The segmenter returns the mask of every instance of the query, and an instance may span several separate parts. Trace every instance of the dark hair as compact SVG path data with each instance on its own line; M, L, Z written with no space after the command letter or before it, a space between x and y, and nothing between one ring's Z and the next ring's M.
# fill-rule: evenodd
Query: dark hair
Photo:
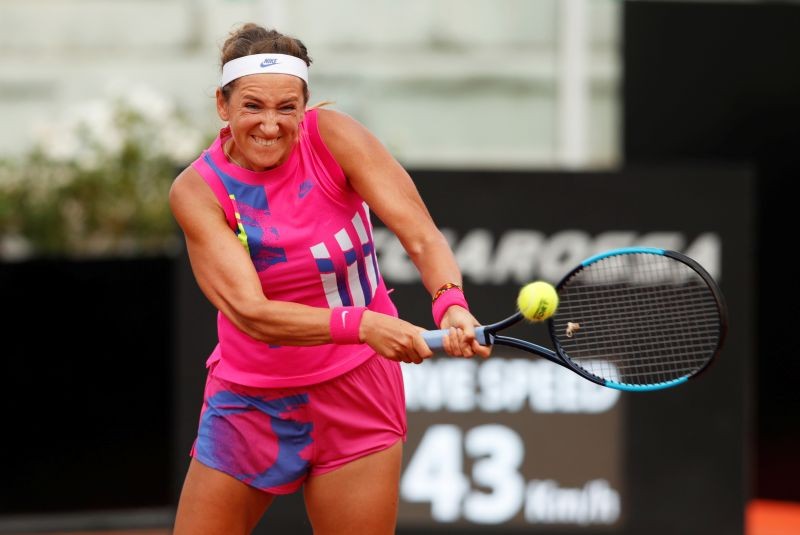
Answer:
M247 23L232 31L222 46L220 68L229 61L248 55L267 53L276 53L294 56L304 61L309 67L312 61L304 44L298 39L283 34L275 30L269 30L253 23ZM235 79L222 88L222 93L225 99L228 99L234 87ZM309 91L307 85L303 81L305 102L309 100Z

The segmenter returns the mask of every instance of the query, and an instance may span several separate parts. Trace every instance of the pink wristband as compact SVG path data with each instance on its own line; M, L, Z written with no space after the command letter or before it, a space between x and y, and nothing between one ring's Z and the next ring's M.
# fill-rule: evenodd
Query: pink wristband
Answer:
M432 305L432 313L436 327L440 326L441 321L445 313L449 307L456 305L460 306L467 310L470 310L462 290L458 287L454 287L449 289L436 298Z
M337 307L332 310L329 325L331 338L334 344L356 344L361 343L359 333L359 329L362 317L367 308L350 306L351 307Z

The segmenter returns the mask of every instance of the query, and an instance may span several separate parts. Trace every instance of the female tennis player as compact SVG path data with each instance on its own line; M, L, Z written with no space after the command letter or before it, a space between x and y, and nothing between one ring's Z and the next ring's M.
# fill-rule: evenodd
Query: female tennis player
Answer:
M369 217L370 209L398 236L432 296L434 323L450 331L443 344L448 355L488 357L490 350L475 341L476 320L470 313L461 288L461 275L448 244L435 225L408 174L369 131L352 118L332 110L308 108L308 68L312 61L300 40L248 23L231 32L221 51L222 74L216 96L217 113L226 124L210 147L176 178L170 193L171 209L183 230L196 282L218 310L218 345L207 360L208 375L198 432L177 512L174 534L249 534L276 496L302 489L315 534L393 533L396 521L402 444L407 430L400 363L420 363L432 354L421 335L423 328L399 319L378 268Z

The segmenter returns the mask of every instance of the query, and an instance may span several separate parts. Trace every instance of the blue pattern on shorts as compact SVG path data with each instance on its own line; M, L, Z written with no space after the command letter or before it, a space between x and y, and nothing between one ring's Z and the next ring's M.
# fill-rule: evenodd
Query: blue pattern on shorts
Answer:
M310 463L299 455L313 441L310 435L314 424L282 418L282 415L306 406L308 402L308 394L300 394L267 400L257 397L222 390L207 399L207 408L202 415L196 448L197 458L206 464L223 471L252 486L263 489L267 489L291 483L304 476ZM241 435L228 436L237 414L247 413L256 409L269 417L271 427L278 440L278 454L274 463L261 473L243 473L241 468L236 465L236 460L224 446L231 440L242 439ZM227 425L218 426L217 423L231 422Z

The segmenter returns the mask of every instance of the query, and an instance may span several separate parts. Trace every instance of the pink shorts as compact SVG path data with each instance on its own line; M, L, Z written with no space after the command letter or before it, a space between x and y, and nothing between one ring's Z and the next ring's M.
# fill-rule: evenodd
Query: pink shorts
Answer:
M226 473L251 486L277 495L295 492L307 477L323 474L359 458L384 449L406 438L407 427L402 376L399 364L378 355L344 375L323 383L300 388L274 389L243 386L214 377L212 367L208 375L198 433L190 455L203 464Z

